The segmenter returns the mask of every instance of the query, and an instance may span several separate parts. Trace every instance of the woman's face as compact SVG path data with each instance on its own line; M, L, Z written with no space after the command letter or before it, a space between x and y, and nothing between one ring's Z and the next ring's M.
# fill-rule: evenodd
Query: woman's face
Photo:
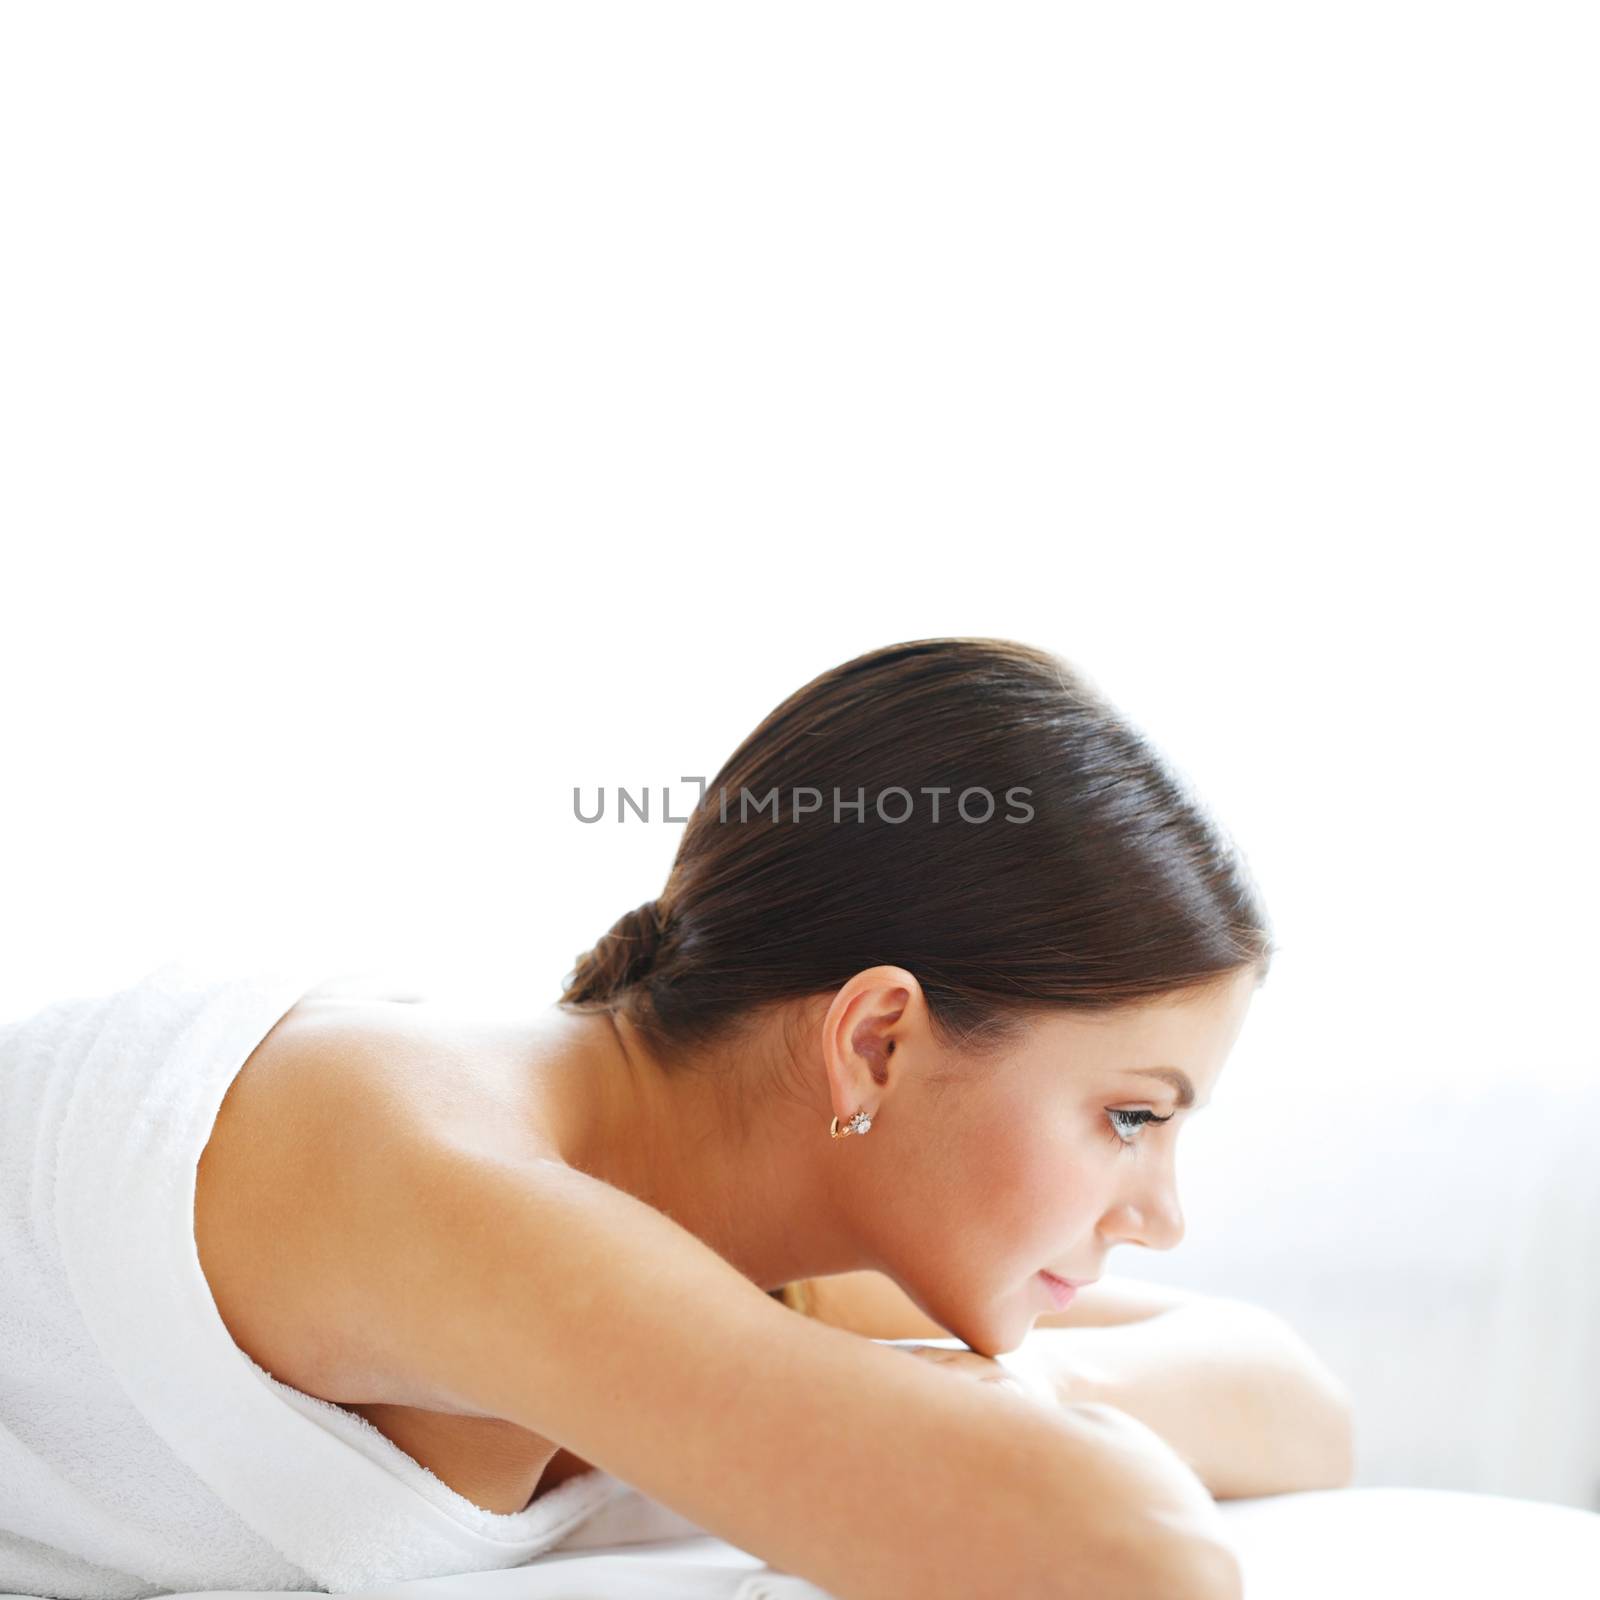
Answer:
M1206 1104L1244 1020L1257 981L1253 968L1199 994L1134 1005L1092 1020L1063 1010L1046 1014L990 1062L965 1073L957 1057L938 1063L957 1083L937 1096L921 1091L913 1065L936 1050L931 1035L914 1026L895 1054L903 1076L884 1102L882 1144L881 1186L870 1243L884 1270L933 1318L974 1348L990 1355L1017 1347L1039 1316L1056 1309L1040 1270L1078 1281L1102 1276L1112 1247L1126 1242L1164 1251L1180 1243L1185 1227L1174 1174L1177 1140L1188 1119ZM1148 1068L1172 1069L1192 1084L1193 1109L1182 1108L1183 1091Z

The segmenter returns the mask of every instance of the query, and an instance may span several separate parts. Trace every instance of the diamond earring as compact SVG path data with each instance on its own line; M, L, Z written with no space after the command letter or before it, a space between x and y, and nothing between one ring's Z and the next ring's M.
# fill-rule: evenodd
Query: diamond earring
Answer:
M866 1134L872 1125L872 1118L863 1110L858 1110L849 1120L842 1130L839 1125L839 1118L835 1114L830 1129L830 1136L835 1139L852 1134Z

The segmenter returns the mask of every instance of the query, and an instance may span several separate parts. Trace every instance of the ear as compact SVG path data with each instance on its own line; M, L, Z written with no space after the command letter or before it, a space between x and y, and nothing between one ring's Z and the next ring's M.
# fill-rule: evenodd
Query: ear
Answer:
M902 1038L925 1027L926 1007L920 984L908 970L892 966L878 966L855 973L834 995L822 1023L821 1042L836 1110L842 1120L864 1105L874 1109L892 1083L889 1063Z

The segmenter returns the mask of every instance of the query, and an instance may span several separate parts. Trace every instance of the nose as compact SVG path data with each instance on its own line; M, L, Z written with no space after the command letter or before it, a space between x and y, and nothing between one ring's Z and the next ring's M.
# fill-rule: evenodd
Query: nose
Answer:
M1135 1178L1133 1184L1117 1197L1107 1213L1101 1230L1109 1240L1134 1243L1156 1250L1169 1250L1177 1246L1185 1236L1186 1227L1171 1163L1165 1163Z

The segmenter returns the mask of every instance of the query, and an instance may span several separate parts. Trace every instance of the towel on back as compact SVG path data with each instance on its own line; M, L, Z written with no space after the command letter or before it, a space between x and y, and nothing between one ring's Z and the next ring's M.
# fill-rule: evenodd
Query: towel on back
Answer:
M276 1380L232 1341L201 1270L193 1229L196 1169L226 1090L257 1045L296 1001L316 987L306 972L221 976L171 961L120 992L67 999L0 1027L0 1585L0 1592L115 1600L194 1590L350 1590L393 1581L514 1567L555 1546L626 1487L598 1468L566 1480L517 1514L491 1513L460 1496L363 1418Z

